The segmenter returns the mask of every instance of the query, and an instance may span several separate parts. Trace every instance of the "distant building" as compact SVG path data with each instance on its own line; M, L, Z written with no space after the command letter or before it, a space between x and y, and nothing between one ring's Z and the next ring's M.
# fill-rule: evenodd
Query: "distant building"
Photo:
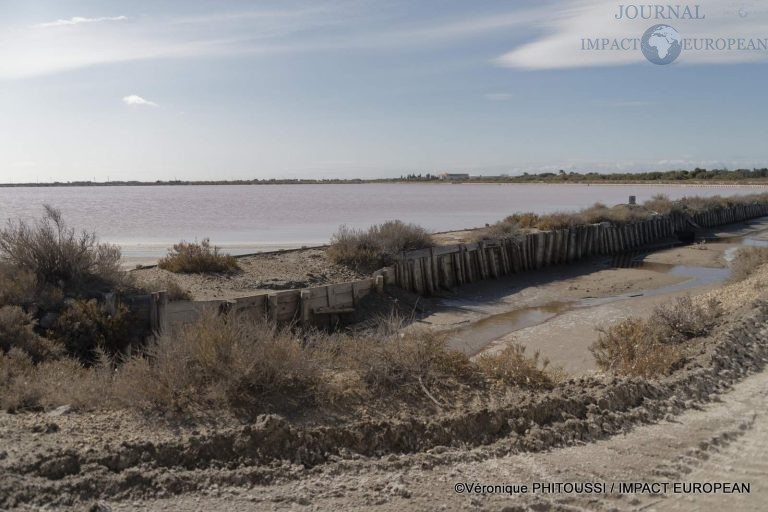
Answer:
M469 174L459 173L444 173L440 175L440 179L450 181L463 180L467 180L471 177Z

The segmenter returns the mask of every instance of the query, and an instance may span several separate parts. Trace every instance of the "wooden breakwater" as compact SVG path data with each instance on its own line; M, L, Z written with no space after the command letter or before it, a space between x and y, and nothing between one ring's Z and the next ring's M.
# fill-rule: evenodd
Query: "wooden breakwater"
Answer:
M439 290L449 290L468 283L575 261L592 256L618 254L640 248L679 234L747 220L768 215L768 204L743 204L691 215L676 213L665 215L656 215L644 221L622 224L601 223L558 230L532 233L513 238L434 247L401 253L394 267L396 284L403 289L427 296Z
M166 332L195 321L208 310L219 313L232 312L247 312L262 316L278 323L296 323L304 326L323 327L332 327L348 316L354 314L362 298L375 291L383 291L385 284L395 284L395 271L391 267L378 270L369 278L361 280L302 289L295 289L273 292L264 292L250 296L230 299L179 301L168 302L166 292L161 292L124 298L123 302L130 308L135 318L151 332Z

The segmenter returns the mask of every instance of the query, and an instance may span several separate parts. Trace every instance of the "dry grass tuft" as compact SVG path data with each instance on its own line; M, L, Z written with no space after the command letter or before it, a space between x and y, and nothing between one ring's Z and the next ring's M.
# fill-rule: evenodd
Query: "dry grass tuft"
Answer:
M735 282L744 280L758 268L768 262L768 247L746 247L739 250L731 263L731 281Z
M331 239L328 255L331 261L364 270L374 270L392 263L397 255L403 251L425 248L431 246L432 242L430 235L422 228L414 224L408 224L395 220L372 226L367 230L359 230L341 226Z
M167 255L158 262L158 267L176 273L224 273L233 272L239 269L236 258L228 254L221 254L218 247L211 245L209 238L197 243L191 243L182 241L174 245Z
M549 370L549 362L546 358L542 359L539 352L534 353L533 357L526 357L525 352L526 348L519 344L513 344L506 347L501 351L491 354L482 354L477 361L478 368L485 376L495 383L532 389L551 389L561 377L562 371L558 369L554 370Z

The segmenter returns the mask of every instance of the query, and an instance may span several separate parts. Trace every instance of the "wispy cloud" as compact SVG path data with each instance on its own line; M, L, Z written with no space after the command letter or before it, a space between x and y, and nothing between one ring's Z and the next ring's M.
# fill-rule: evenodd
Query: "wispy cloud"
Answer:
M11 27L0 33L0 80L24 78L52 74L101 64L163 58L189 58L236 55L285 55L346 50L353 51L408 50L452 44L529 25L542 17L542 9L527 10L523 9L471 16L458 16L413 21L394 8L360 9L358 1L338 0L319 7L312 5L281 10L256 10L239 13L213 11L194 17L156 15L136 18L125 16L97 17L75 17L24 27ZM131 18L132 23L107 23L123 21ZM77 25L79 30L62 30Z
M36 24L35 27L40 28L44 28L68 26L83 24L118 21L128 20L127 16L115 16L113 17L97 17L93 18L79 17L72 17L68 19L59 19L55 21Z
M142 106L157 107L158 105L157 103L145 99L140 96L133 94L135 95L129 95L122 98L122 100L126 105L133 106Z

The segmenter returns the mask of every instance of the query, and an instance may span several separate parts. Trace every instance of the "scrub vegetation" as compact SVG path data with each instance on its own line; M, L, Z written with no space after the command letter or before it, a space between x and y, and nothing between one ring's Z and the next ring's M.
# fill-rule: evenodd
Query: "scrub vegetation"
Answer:
M630 318L609 327L599 329L600 337L590 348L600 369L613 374L651 378L666 375L684 360L691 340L708 335L717 324L723 313L719 303L713 300L704 305L697 304L689 296L679 298L674 304L657 307L648 319Z
M167 255L158 262L158 267L175 273L228 273L239 269L236 258L228 254L222 254L218 247L211 244L209 239L204 239L200 242L188 242L182 241L174 245Z
M392 220L379 225L373 225L367 230L354 229L342 225L333 236L328 251L329 258L335 263L344 264L359 269L374 270L392 263L397 254L403 251L425 248L432 245L431 237L424 228L414 224L408 224L398 220Z
M537 355L529 359L518 345L473 363L466 355L446 348L446 335L426 329L402 329L404 323L396 318L380 321L377 328L357 333L326 333L279 327L263 319L240 314L219 315L212 312L175 333L159 336L140 350L118 359L98 348L94 359L89 365L61 351L55 353L33 346L29 320L14 310L8 325L0 328L14 330L11 347L0 360L0 406L9 411L46 408L69 403L85 410L125 408L143 412L176 415L195 415L216 410L247 416L272 411L296 411L316 407L350 408L395 400L443 405L446 399L469 389L482 392L498 386L548 390L560 377L558 371L550 371Z

